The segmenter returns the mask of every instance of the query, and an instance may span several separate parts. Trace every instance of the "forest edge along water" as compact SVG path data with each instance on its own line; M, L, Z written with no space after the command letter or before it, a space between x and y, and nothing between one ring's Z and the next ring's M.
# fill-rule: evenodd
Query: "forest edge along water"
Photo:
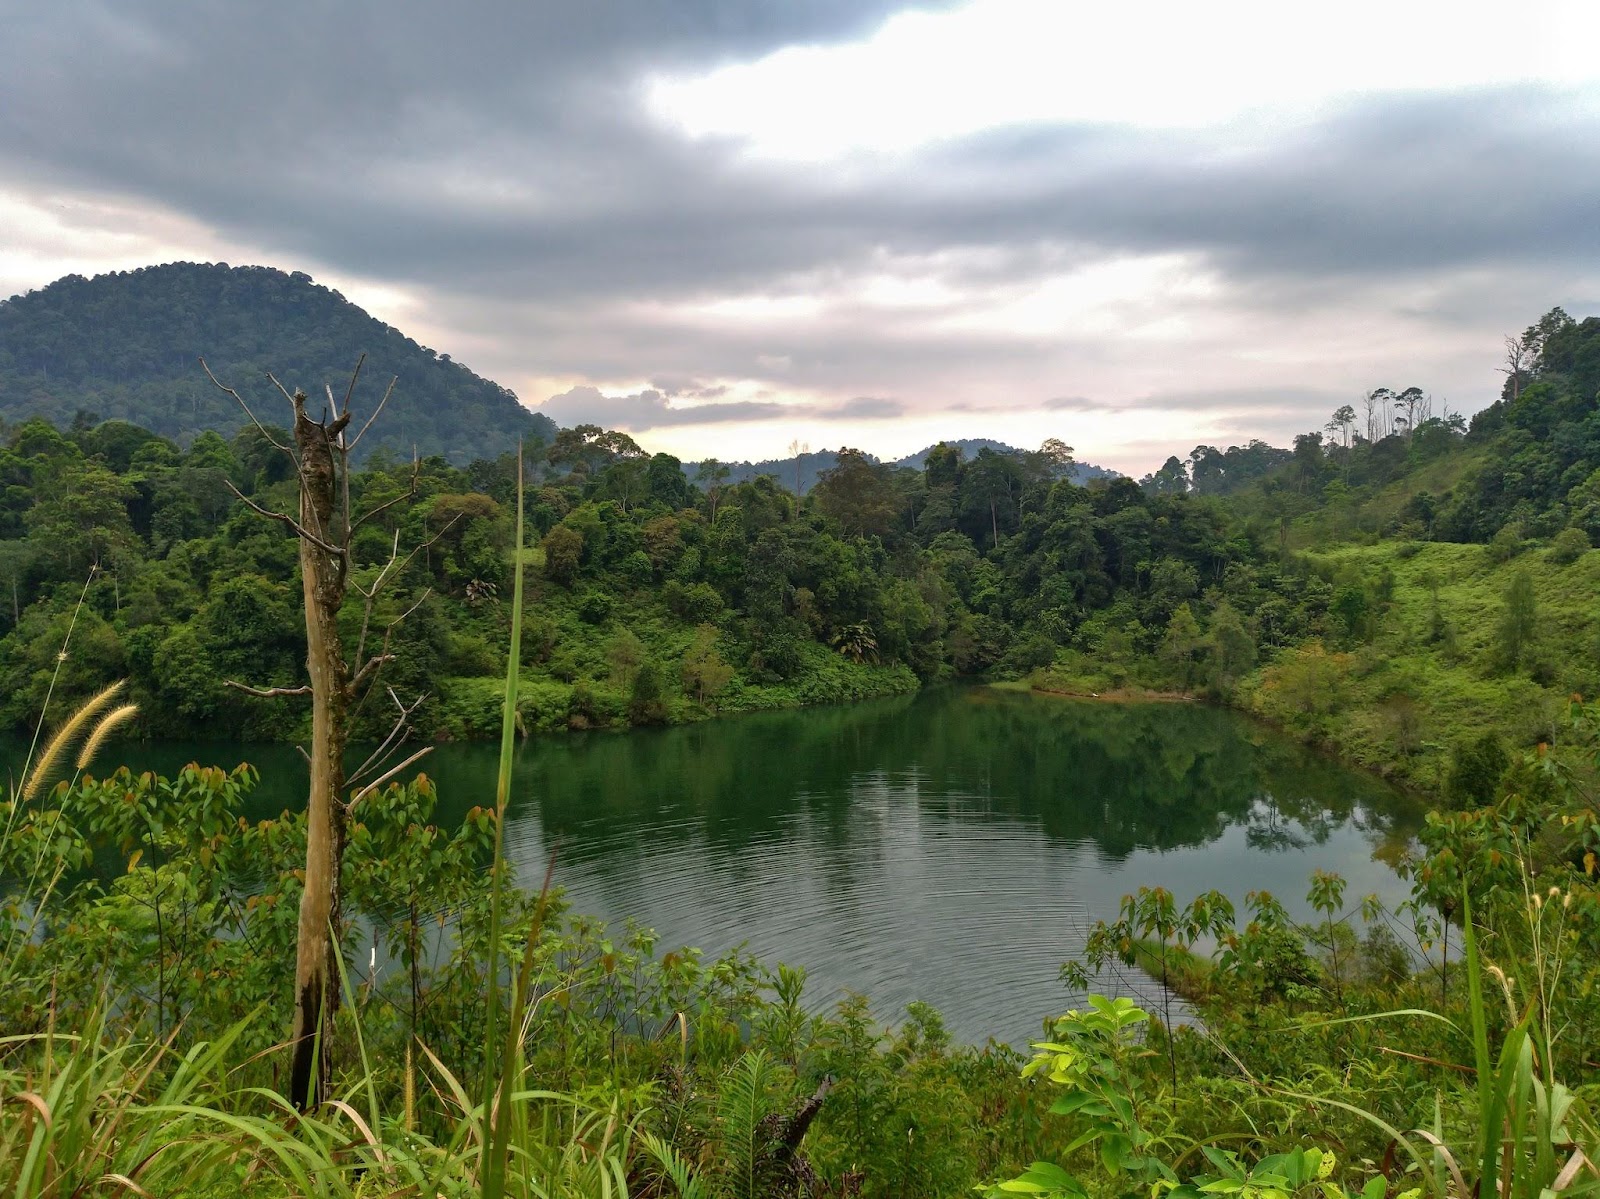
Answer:
M695 945L709 957L740 947L768 962L804 966L809 1004L828 1007L848 991L866 994L879 1018L894 1023L914 1000L939 1010L953 1035L974 1044L992 1037L1020 1046L1038 1034L1041 1019L1078 999L1057 977L1061 963L1080 954L1090 925L1115 918L1121 897L1141 886L1163 886L1181 899L1216 888L1242 908L1247 891L1271 891L1299 918L1312 914L1305 898L1312 870L1338 871L1356 896L1372 892L1392 903L1407 893L1393 868L1421 817L1419 805L1382 780L1350 769L1236 713L1203 704L1081 702L990 687L949 686L891 699L746 715L676 728L529 738L518 745L506 847L523 888L537 890L550 854L560 846L556 878L575 910L606 920L620 938L629 922L654 930L660 949ZM245 808L254 819L304 805L303 762L293 747L267 744L160 742L119 746L119 762L169 775L189 761L228 767L248 760L262 775ZM493 795L497 762L492 745L444 744L422 764L439 791L438 822L449 827ZM1098 990L1150 998L1160 989L1135 970L1101 978Z

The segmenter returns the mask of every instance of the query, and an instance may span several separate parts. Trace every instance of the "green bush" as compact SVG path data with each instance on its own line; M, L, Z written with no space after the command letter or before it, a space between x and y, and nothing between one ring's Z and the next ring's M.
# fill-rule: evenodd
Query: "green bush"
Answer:
M1521 529L1519 525L1509 522L1497 531L1486 547L1486 553L1490 562L1496 564L1507 562L1521 553L1525 547Z
M615 603L613 597L605 591L594 589L586 592L579 601L577 612L581 620L590 625L601 625L611 615Z
M1556 536L1549 550L1549 560L1558 565L1569 565L1577 560L1591 548L1589 536L1583 529L1576 527L1569 527Z
M484 637L468 633L452 632L448 634L443 667L450 676L470 677L495 675L503 665L502 659Z
M1510 765L1510 759L1498 734L1489 731L1472 742L1457 745L1453 751L1445 789L1447 797L1455 808L1479 807L1492 802L1501 779Z

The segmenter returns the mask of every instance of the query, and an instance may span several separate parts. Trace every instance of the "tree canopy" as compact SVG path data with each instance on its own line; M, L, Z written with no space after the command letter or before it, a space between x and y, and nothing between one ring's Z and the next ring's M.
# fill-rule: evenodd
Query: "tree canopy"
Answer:
M383 416L361 448L366 454L384 449L401 456L439 454L459 464L494 455L521 436L548 443L556 431L550 419L523 408L513 393L403 335L303 273L221 264L175 263L87 278L74 275L0 303L0 417L14 422L38 415L63 428L116 420L185 444L207 430L230 437L248 423L237 403L209 382L197 362L202 355L215 373L271 409L266 372L317 399L329 384L342 395L356 360L366 353L365 387L381 390L392 376L401 379ZM129 435L103 430L102 439Z

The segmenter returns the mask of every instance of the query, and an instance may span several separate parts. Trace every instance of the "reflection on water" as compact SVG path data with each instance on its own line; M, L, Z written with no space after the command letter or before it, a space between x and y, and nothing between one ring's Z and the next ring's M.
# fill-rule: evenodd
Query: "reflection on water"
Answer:
M525 883L536 887L551 847L559 847L558 878L579 910L654 927L665 944L694 944L713 954L741 944L762 957L805 965L814 1004L851 989L869 993L879 1014L893 1019L913 999L937 1006L958 1038L1024 1041L1071 999L1056 977L1094 919L1114 916L1121 896L1141 885L1164 885L1182 900L1214 886L1241 902L1248 890L1271 889L1297 911L1314 867L1343 872L1351 895L1404 893L1384 859L1406 842L1418 816L1413 806L1376 779L1350 772L1230 713L1190 704L1117 705L1075 702L982 689L948 689L852 707L760 714L669 730L538 739L520 746L508 847ZM253 805L268 812L300 799L305 770L294 750L282 747L165 745L127 754L131 764L169 770L196 756L227 765L243 757L261 766L264 784ZM492 746L441 746L426 763L440 786L442 819L493 798L496 755Z

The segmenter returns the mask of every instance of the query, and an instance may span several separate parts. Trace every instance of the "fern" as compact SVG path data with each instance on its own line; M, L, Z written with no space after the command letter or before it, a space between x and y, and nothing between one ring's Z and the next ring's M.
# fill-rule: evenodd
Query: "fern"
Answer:
M758 1199L757 1181L763 1154L763 1124L769 1114L768 1100L772 1071L771 1062L762 1050L746 1053L727 1073L719 1098L718 1113L726 1159L735 1199Z
M647 1153L654 1158L661 1172L672 1186L679 1199L709 1199L709 1194L702 1178L697 1175L688 1161L670 1142L652 1133L642 1133L640 1139Z

